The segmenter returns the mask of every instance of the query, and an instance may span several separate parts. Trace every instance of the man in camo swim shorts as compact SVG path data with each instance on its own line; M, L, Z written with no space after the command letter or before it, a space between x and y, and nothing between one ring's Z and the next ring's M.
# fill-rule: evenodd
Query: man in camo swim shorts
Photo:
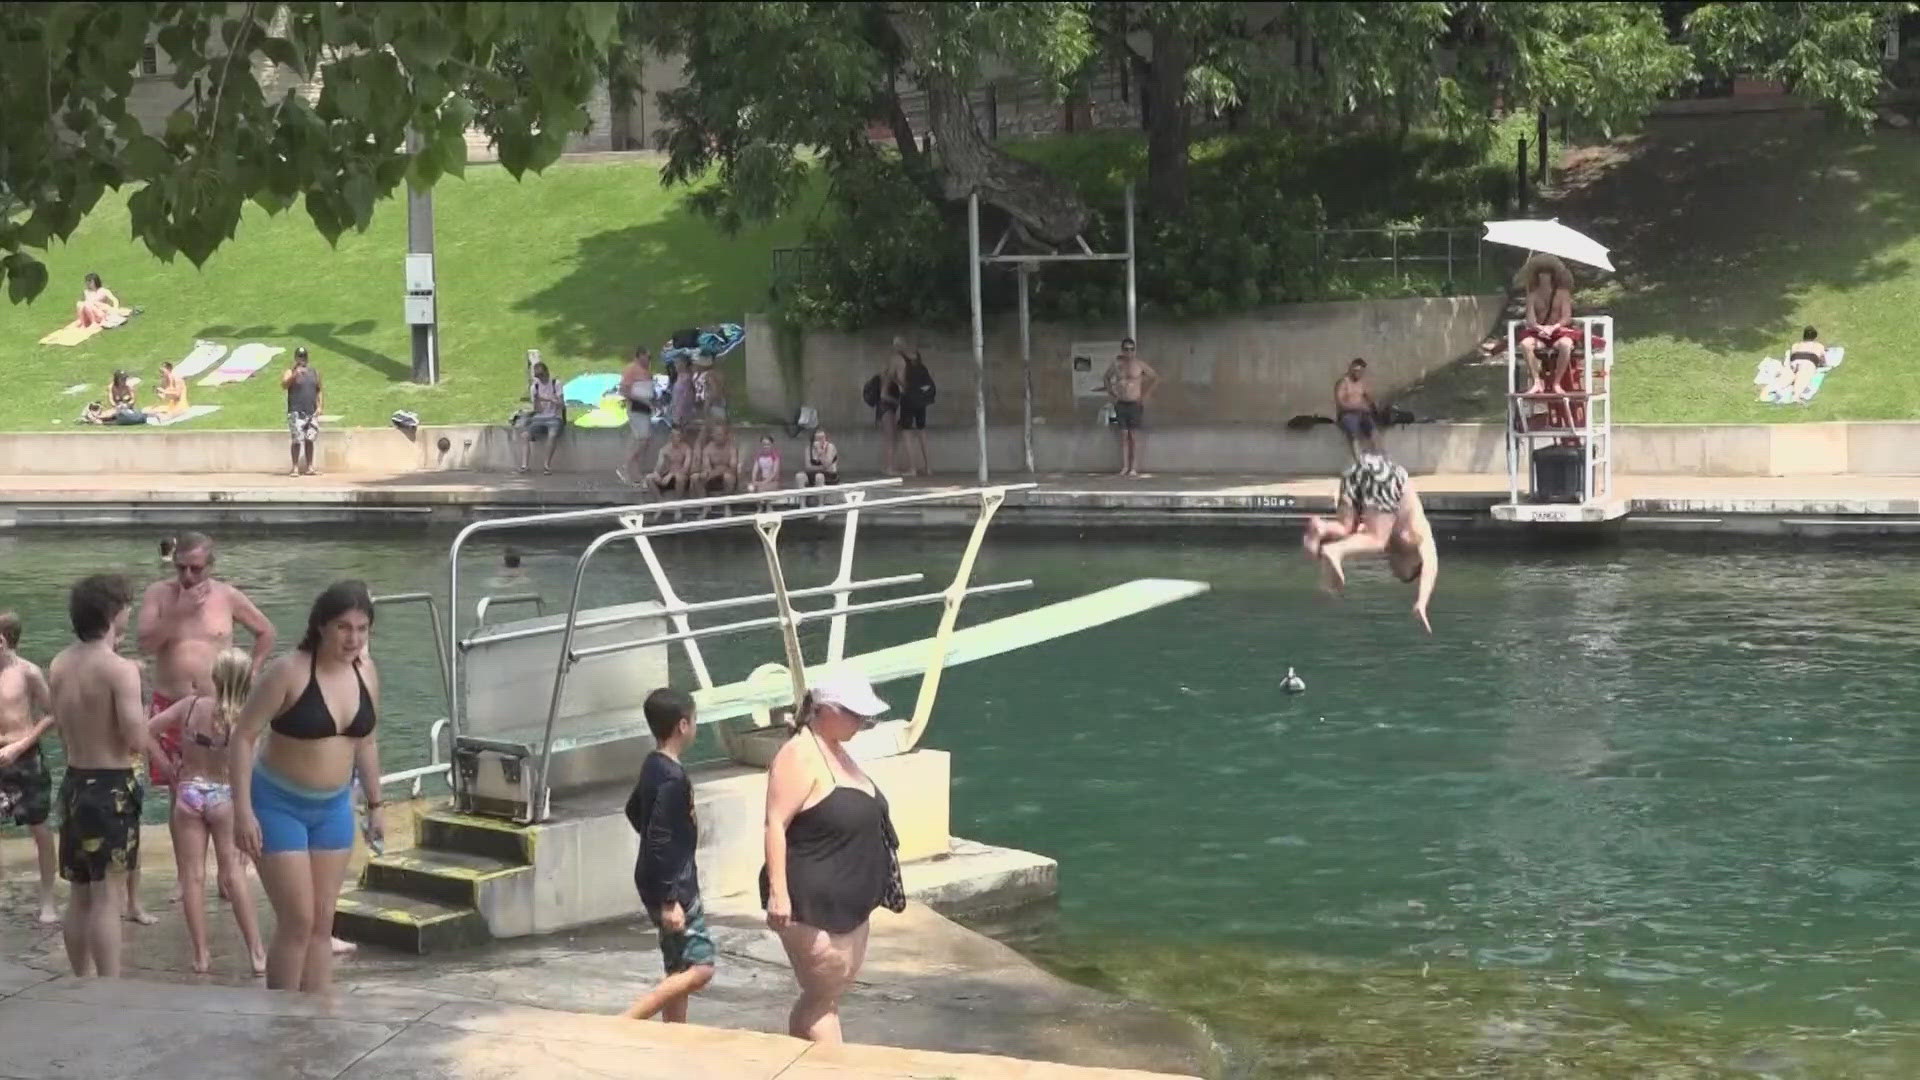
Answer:
M1403 582L1417 584L1413 614L1430 634L1431 626L1427 613L1438 572L1437 550L1429 520L1405 469L1378 453L1364 453L1342 475L1335 519L1309 518L1303 542L1308 557L1320 562L1324 587L1337 594L1345 585L1344 558L1356 554L1384 554L1392 573Z

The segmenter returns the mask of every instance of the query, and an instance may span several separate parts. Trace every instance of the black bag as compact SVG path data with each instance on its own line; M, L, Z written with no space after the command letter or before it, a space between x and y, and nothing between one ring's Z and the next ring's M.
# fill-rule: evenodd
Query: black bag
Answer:
M890 873L880 898L880 905L895 913L903 912L908 904L898 852L899 840L890 819L890 815L883 812L882 823L890 861Z
M867 406L877 408L880 403L882 377L876 374L865 383L862 390L862 398Z
M929 370L917 354L906 362L905 385L902 392L904 404L914 409L923 409L934 404L938 390Z

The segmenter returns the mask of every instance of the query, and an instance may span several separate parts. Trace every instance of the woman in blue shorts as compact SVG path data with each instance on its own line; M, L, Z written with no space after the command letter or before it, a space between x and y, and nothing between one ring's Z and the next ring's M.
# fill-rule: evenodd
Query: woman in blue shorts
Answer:
M324 993L332 977L332 918L353 845L355 825L351 788L356 770L367 795L369 840L383 838L376 728L379 682L367 650L374 614L372 598L362 581L340 581L324 591L313 604L304 637L295 651L270 663L259 677L230 738L237 845L256 861L276 919L268 950L267 987Z

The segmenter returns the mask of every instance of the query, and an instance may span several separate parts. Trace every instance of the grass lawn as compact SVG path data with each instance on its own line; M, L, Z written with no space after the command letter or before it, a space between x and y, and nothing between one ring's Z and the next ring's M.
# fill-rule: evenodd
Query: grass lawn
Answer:
M1814 114L1660 120L1638 139L1569 154L1568 183L1547 211L1612 246L1618 277L1577 272L1579 312L1614 314L1618 336L1615 419L1624 422L1776 422L1920 419L1920 351L1910 321L1920 317L1920 138L1911 131L1861 132L1833 127ZM1760 405L1752 378L1763 356L1781 356L1808 323L1848 353L1809 405ZM1417 412L1449 418L1498 418L1505 366L1469 363L1440 374L1411 396Z
M69 429L86 401L100 397L115 367L142 377L142 402L149 404L159 362L184 357L201 337L233 347L253 340L288 350L245 383L191 390L192 402L223 407L184 428L271 428L283 425L284 399L277 380L295 346L306 345L326 384L326 410L353 426L381 425L395 409L413 409L425 423L504 420L524 391L524 351L537 347L561 380L588 371L616 371L639 342L654 348L680 327L732 321L766 305L771 248L797 243L805 215L729 238L685 208L680 190L662 191L654 162L557 164L544 175L516 182L497 166L475 166L464 180L447 178L435 190L442 382L432 389L411 384L410 337L401 309L406 217L404 200L380 203L367 234L345 236L331 249L299 208L275 218L250 207L236 235L199 270L183 259L163 264L130 237L124 198L109 195L68 242L46 253L52 284L32 305L0 305L0 361L8 390L0 399L0 430ZM146 308L133 322L74 347L38 346L40 337L71 320L84 273L97 271L124 302ZM740 351L728 358L734 399L745 401ZM82 382L92 389L69 396L62 389Z

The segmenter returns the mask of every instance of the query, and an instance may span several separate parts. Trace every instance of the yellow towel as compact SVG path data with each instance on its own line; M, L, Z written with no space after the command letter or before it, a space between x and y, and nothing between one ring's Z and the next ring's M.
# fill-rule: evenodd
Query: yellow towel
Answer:
M82 327L75 321L52 332L41 339L39 343L43 345L72 346L77 345L87 340L102 330L101 325Z

